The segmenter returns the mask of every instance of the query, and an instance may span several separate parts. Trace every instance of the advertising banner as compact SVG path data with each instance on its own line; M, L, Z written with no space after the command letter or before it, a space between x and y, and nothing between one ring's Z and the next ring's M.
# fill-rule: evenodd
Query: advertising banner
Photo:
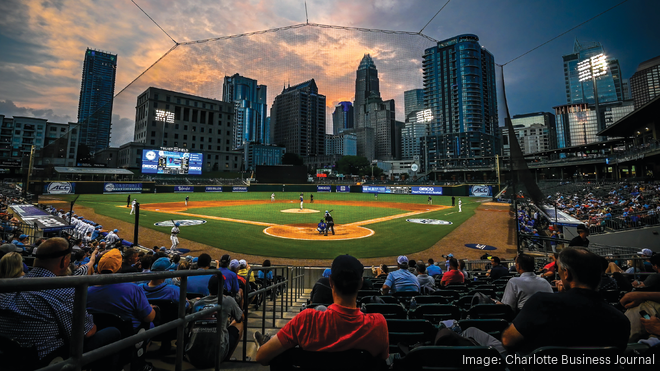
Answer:
M138 193L142 193L142 183L104 183L104 187L103 194L119 194Z
M336 192L350 193L350 186L346 185L340 185L336 186Z
M44 188L43 194L75 194L75 183L67 182L53 182L51 183L45 183Z
M428 195L442 195L442 187L422 186L414 186L412 187L411 188L411 194Z
M331 192L331 186L327 185L317 185L317 192Z
M144 149L142 153L142 164L141 166L143 174L162 174L191 175L201 175L203 162L203 153L193 153L173 151L149 150Z
M365 193L392 193L390 187L380 186L362 186L362 192Z
M472 185L474 186L470 186L469 192L469 196L472 197L492 197L493 193L492 192L492 186L486 185Z
M174 193L195 192L194 191L194 187L192 186L174 186Z
M205 188L205 192L222 192L222 186L208 186L206 187Z
M248 192L248 187L244 186L233 186L232 188L232 192Z

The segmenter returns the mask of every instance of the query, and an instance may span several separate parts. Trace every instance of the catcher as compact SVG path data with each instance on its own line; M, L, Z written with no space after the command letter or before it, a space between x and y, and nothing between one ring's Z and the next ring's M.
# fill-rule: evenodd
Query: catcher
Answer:
M326 230L327 226L324 220L325 219L320 219L320 221L317 226L317 231L321 234L327 233Z
M324 218L326 223L325 234L323 235L327 236L328 235L328 231L331 230L332 231L332 235L335 235L334 225L334 221L332 216L331 215L327 209L325 212L325 216Z

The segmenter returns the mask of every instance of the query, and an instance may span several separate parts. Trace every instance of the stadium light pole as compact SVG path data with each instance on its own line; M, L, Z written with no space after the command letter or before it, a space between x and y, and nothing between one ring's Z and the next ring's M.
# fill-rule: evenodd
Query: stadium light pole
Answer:
M601 120L599 110L599 105L597 83L596 78L607 74L607 57L602 53L601 53L586 60L579 62L577 66L578 68L578 77L580 82L584 82L591 79L593 88L595 104L595 109L597 126L599 131L605 129L601 125ZM586 131L585 133L585 145L586 143Z

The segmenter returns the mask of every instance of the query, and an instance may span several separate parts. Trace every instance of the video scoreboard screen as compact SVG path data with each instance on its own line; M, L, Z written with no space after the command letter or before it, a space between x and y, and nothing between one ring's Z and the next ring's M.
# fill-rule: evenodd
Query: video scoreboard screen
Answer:
M143 150L142 159L142 174L161 174L184 175L201 175L203 163L203 153L193 153L157 150Z

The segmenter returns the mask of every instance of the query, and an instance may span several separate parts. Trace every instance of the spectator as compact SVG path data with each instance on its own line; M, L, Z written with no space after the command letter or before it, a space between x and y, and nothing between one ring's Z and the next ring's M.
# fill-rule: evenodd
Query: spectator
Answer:
M238 294L239 290L239 284L236 273L232 272L228 267L231 260L230 255L226 254L221 257L219 264L219 271L224 275L225 279L224 285L226 290L233 295Z
M508 282L504 291L501 302L497 302L497 304L504 304L508 305L516 312L522 309L524 305L530 297L538 292L553 293L551 285L545 279L538 277L534 274L534 257L524 254L519 254L516 259L515 264L516 269L520 276L511 278Z
M324 311L320 311L308 309L301 312L290 321L273 338L256 332L254 336L258 351L256 357L256 361L266 366L274 358L285 351L298 345L306 351L317 351L338 352L353 349L360 349L368 351L373 357L384 360L388 358L389 342L388 337L387 324L382 314L374 313L367 314L363 313L356 307L357 293L362 284L363 265L355 258L348 255L340 255L333 261L329 280L335 302ZM408 273L406 263L406 269L399 269Z
M212 276L215 272L209 272L209 275L196 276L192 276L188 277L187 284L187 293L193 293L198 294L202 296L209 296L208 285L209 281ZM211 262L211 256L203 252L198 258L197 265L199 270L209 270Z
M140 258L136 249L131 247L124 251L123 260L119 273L135 273L142 272L139 262Z
M643 283L638 280L634 281L632 285L635 288L646 288L650 290L657 291L660 289L660 254L655 254L649 259L653 269L656 273L651 275L647 276Z
M259 270L256 277L260 279L273 280L273 272L270 270ZM262 264L262 268L271 267L271 263L270 260L266 259Z
M140 284L140 288L144 291L148 300L169 300L177 303L179 302L180 288L177 286L171 283L171 279L160 278L162 279L153 279L149 282ZM170 265L169 259L163 257L156 260L152 265L151 272L165 272Z
M52 354L69 353L66 347L72 336L73 311L75 292L75 288L60 288L49 290L27 291L0 294L0 309L4 313L0 317L0 333L23 344L32 344L36 347L39 360L43 360ZM64 238L52 238L38 246L35 256L34 268L24 277L53 277L66 275L71 260L71 249ZM118 340L122 337L116 328L108 328L98 331L92 317L86 311L82 314L85 318L82 330L85 334L84 350L89 351ZM32 360L19 360L24 363Z
M26 243L28 243L29 236L24 234L22 234L17 237L15 235L11 243L20 248L24 251L26 250Z
M151 272L151 267L154 261L154 259L153 255L146 255L141 258L140 259L140 264L143 273L147 273Z
M239 270L237 274L237 275L241 276L247 280L247 281L252 283L255 282L254 272L250 272L250 274L249 281L247 276L250 269L250 267L246 260L242 259L240 260L239 261Z
M502 265L499 257L495 256L491 258L492 267L487 274L487 276L489 276L494 280L509 275L509 271L506 267Z
M373 267L372 265L372 273L376 279L386 279L389 273L389 269L387 265L385 264L380 264L379 267Z
M426 266L420 261L416 266L417 278L420 288L420 290L425 287L428 291L430 289L432 292L435 288L435 280L427 274L426 270Z
M316 304L329 304L333 303L333 299L332 290L330 286L329 279L331 273L331 269L327 268L329 269L325 269L322 275L314 285L311 292L310 297L310 302Z
M409 266L408 270L412 273L415 274L416 272L416 266L417 262L415 260L411 260L410 262L409 260Z
M397 258L398 270L389 273L385 282L382 287L382 294L388 294L391 290L393 293L400 292L419 292L420 287L417 279L408 269L408 258L405 256L400 256Z
M552 280L554 278L557 271L557 266L556 262L558 258L559 254L558 253L554 253L551 257L551 262L547 264L542 268L540 274L541 272L542 277Z
M466 268L466 264L464 259L462 259L458 261L458 270L463 274L464 278L464 280L466 280L470 279L470 275L467 270Z
M569 243L568 247L588 247L590 242L588 238L589 232L587 227L583 225L578 225L577 230L578 236L574 237Z
M464 283L464 276L462 272L458 268L458 261L453 257L449 259L449 270L443 274L441 282L442 285L445 286L452 284L460 284Z
M645 320L641 318L640 312L644 311L652 317L656 319L648 323L651 327L657 320L657 317L660 313L660 292L642 291L628 292L620 299L620 303L626 308L625 316L629 319L631 326L630 331L629 342L636 342L641 339L646 338L651 334L656 336L660 335L658 332L652 332L645 328Z
M431 277L442 275L442 270L438 265L434 264L434 263L433 259L429 259L428 262L429 263L426 270L427 270L427 274Z
M25 273L23 268L23 264L22 255L17 252L11 252L4 255L0 260L0 278L15 278L22 277Z
M152 306L149 304L145 292L132 282L121 283L89 287L88 291L87 308L116 314L122 317L131 319L134 329L136 329L144 323L149 325L149 327L153 327L152 321L154 320L156 313ZM116 249L112 249L101 257L98 264L98 271L102 274L111 274L118 273L121 268L122 262L120 251Z
M642 271L647 272L653 272L652 264L650 263L650 259L653 255L653 254L652 250L646 248L641 251L637 254L644 258L643 266L644 270Z

